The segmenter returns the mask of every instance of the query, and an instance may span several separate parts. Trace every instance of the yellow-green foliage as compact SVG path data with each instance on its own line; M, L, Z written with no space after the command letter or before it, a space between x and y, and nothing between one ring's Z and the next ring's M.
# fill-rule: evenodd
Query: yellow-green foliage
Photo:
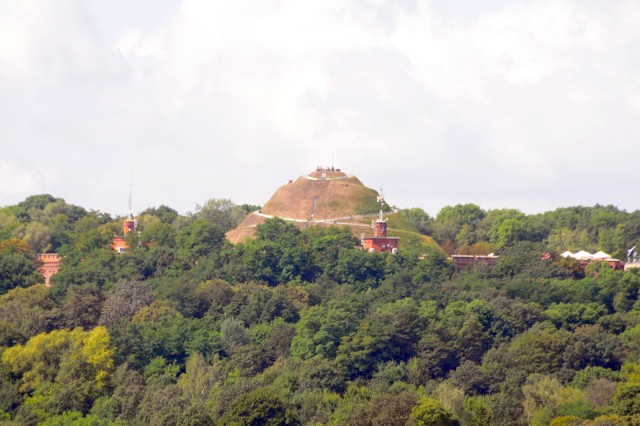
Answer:
M634 416L640 416L640 364L634 363L628 363L623 366L622 371L626 381L618 384L616 391L613 398L613 409L616 414Z
M140 324L141 323L153 321L159 321L163 316L180 317L182 316L179 311L172 307L166 302L162 301L154 301L148 306L143 307L132 317L132 322Z
M55 330L49 333L44 333L34 336L24 345L16 345L6 350L2 355L2 361L15 373L21 375L20 392L33 392L46 383L53 383L70 384L76 380L93 383L96 390L100 390L107 384L110 372L113 368L113 357L114 351L110 343L110 339L107 328L100 326L86 332L80 328L72 330Z
M592 409L591 405L587 399L586 391L570 387L565 387L561 385L557 378L550 376L538 374L531 374L522 389L525 397L523 406L530 425L547 425L555 416L562 415L572 416L577 414L584 418L592 414ZM576 413L568 412L569 411L577 411Z
M106 328L102 326L99 326L90 331L86 332L81 345L82 355L82 360L86 362L95 369L95 383L98 390L107 384L109 374L113 368L113 360L114 350L110 344L110 337Z
M399 250L404 253L425 254L434 251L445 253L440 246L430 237L409 231L395 230L389 230L389 236L400 237Z
M407 217L401 214L397 213L392 213L385 216L388 221L388 227L399 230L404 230L419 233L418 229L411 223Z
M581 419L575 416L561 416L555 418L550 422L550 426L579 426L582 422L583 424L583 419Z
M410 417L417 426L429 426L433 425L444 426L455 426L460 424L456 416L444 408L440 402L434 399L427 397L423 397L413 409Z

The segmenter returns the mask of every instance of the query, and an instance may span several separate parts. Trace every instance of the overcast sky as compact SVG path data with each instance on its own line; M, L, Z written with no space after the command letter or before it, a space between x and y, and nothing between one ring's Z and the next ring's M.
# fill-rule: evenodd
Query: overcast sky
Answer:
M612 204L627 210L640 209L636 183L640 151L640 2L636 0L489 0L392 0L227 0L0 0L0 206L14 204L35 193L48 193L84 207L125 215L130 182L133 174L133 211L164 204L184 213L211 198L229 198L238 203L264 204L280 185L321 165L333 165L359 177L369 188L383 185L387 201L399 207L421 207L434 216L443 205L473 202L486 209L510 207L531 213L572 205Z

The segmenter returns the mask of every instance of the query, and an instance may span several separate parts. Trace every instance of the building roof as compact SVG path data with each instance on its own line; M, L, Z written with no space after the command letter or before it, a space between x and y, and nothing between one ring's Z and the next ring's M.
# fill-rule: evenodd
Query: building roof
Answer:
M572 257L579 260L586 260L593 259L593 254L590 253L583 250L582 250L573 254Z
M593 258L596 259L610 259L611 257L612 256L602 251L598 251L597 253L593 254Z

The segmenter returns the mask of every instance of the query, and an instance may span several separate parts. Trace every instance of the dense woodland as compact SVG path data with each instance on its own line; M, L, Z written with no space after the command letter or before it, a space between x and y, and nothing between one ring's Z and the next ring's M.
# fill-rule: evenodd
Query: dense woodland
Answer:
M232 246L223 236L256 206L238 206L227 200L211 200L185 216L164 205L138 214L139 232L128 234L129 252L117 255L109 246L113 236L120 233L122 219L75 206L46 194L0 209L0 420L1 424L90 425L131 424L172 425L458 425L640 425L640 271L616 271L596 262L583 270L577 262L557 256L565 250L604 250L624 260L626 251L640 240L640 211L630 213L608 206L563 208L531 216L509 209L487 211L471 204L445 207L433 218L419 208L401 209L397 220L436 240L444 250L432 249L425 253L401 251L396 255L363 252L348 228L313 228L303 231L278 219L268 220L250 241ZM480 266L456 273L445 253L486 254L492 251L501 256L494 268ZM65 259L49 290L42 283L36 253L56 252ZM541 260L543 252L551 252L551 259Z

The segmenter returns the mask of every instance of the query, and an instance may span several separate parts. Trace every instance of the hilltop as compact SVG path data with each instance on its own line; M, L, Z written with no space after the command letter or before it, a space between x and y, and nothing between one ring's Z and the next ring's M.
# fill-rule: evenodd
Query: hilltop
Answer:
M261 210L248 214L238 226L226 234L227 239L234 244L253 237L256 226L263 223L270 217L277 217L293 223L302 229L312 226L347 226L351 228L354 235L359 237L363 234L371 235L371 221L378 213L380 208L377 201L378 191L367 187L356 177L338 170L316 170L278 188ZM385 216L389 217L392 225L389 229L392 235L395 231L402 239L401 250L411 247L417 250L440 247L431 238L420 234L407 223L397 218L397 214L385 203Z

